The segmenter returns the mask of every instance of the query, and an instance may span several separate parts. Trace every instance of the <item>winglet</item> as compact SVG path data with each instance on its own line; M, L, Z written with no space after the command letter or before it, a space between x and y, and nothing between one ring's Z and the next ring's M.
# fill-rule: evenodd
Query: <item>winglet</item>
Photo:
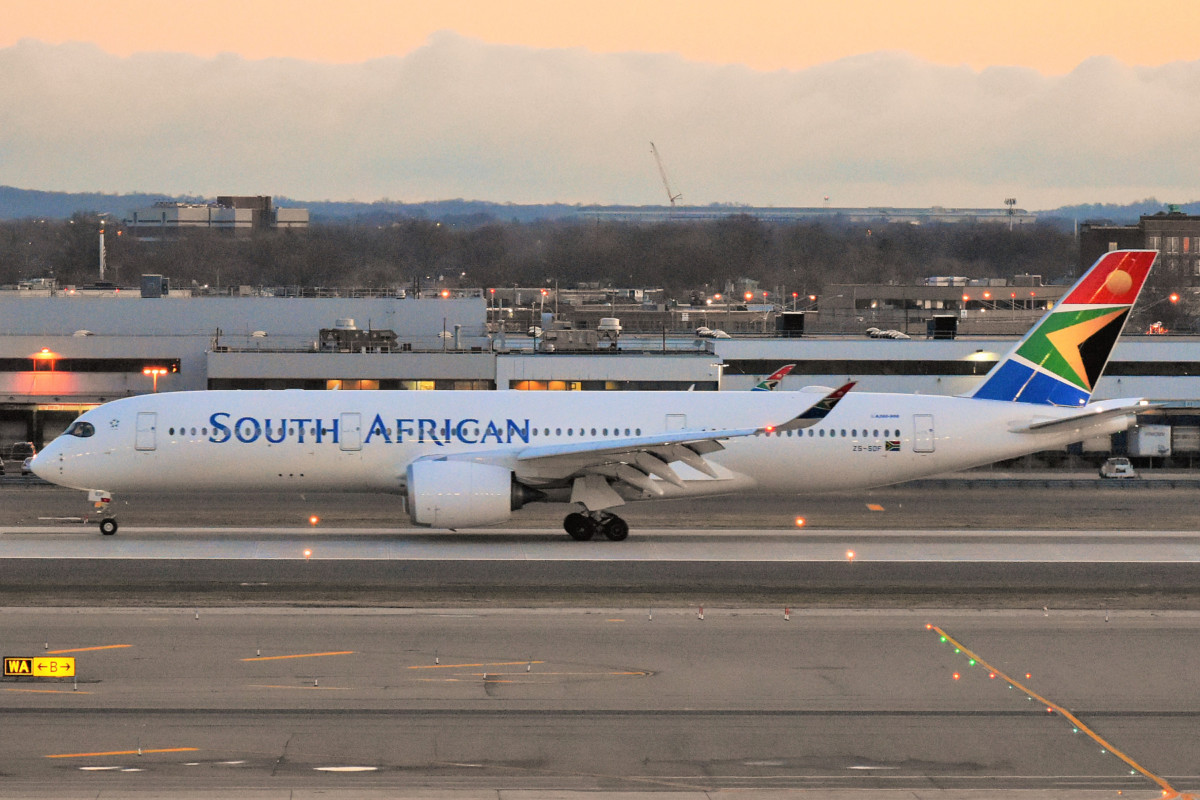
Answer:
M790 373L795 368L796 364L787 364L780 368L753 387L752 391L772 391L776 389L784 377Z
M843 385L826 395L822 399L791 420L781 425L764 429L766 431L783 431L807 428L817 424L827 416L856 383L852 381Z

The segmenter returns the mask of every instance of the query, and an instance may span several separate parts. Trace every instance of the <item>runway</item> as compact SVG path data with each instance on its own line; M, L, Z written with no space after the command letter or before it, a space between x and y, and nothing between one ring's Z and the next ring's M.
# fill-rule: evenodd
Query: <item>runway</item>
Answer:
M1157 779L1179 791L1200 787L1194 736L1200 709L1187 666L1200 658L1200 613L1011 611L967 612L938 609L910 612L801 609L721 608L699 615L684 609L442 609L438 610L201 609L115 609L5 609L4 654L74 653L79 683L0 682L7 734L4 741L5 797L53 786L55 796L124 796L143 787L215 797L271 789L322 790L337 798L376 788L477 798L480 791L678 793L753 791L772 797L812 797L799 790L908 790L911 797L1009 796L1018 789L1068 798L1085 789L1161 798ZM973 665L926 624L938 625L988 663ZM1088 730L1044 706L1042 698L1073 714Z
M1179 594L1200 590L1200 534L1186 531L1074 531L848 530L813 532L796 530L644 531L624 542L572 542L560 531L545 529L431 533L423 530L355 529L321 532L309 529L125 528L115 537L100 536L95 529L77 526L70 532L44 527L0 528L0 584L9 597L23 591L50 590L58 600L109 595L109 602L157 593L188 593L195 600L206 594L288 602L321 593L376 592L399 599L467 592L525 593L545 600L615 591L691 599L797 595L804 592L883 593L1168 591Z

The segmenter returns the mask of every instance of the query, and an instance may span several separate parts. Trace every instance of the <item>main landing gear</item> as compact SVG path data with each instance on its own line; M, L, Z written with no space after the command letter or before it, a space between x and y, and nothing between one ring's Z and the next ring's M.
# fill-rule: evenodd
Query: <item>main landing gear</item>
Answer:
M599 532L611 541L620 541L626 539L629 534L629 525L620 517L605 511L593 511L585 513L571 513L566 516L563 523L563 527L570 537L577 541L589 541Z
M107 517L102 519L99 524L100 531L103 535L107 536L116 535L118 528L118 522L113 518Z

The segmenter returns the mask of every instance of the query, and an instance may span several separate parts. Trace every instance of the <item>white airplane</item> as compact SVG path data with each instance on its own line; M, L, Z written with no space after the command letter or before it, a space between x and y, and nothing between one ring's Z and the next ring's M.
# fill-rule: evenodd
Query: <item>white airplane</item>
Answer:
M205 492L318 491L392 492L406 497L408 515L416 525L454 529L502 523L526 502L576 503L563 525L573 539L625 539L630 529L612 510L631 500L754 493L816 493L878 486L985 464L1127 429L1147 403L1139 398L1089 402L1092 392L1157 254L1153 250L1106 253L996 366L970 396L883 394L813 387L796 392L210 391L153 394L117 400L88 411L35 457L33 472L53 483L89 491L92 501L109 501L113 492ZM100 522L103 534L116 533L117 521L109 516Z

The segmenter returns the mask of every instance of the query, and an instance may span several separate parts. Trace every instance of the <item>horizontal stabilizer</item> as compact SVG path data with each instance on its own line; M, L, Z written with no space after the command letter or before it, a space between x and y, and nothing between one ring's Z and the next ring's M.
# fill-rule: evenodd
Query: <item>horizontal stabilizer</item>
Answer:
M1144 412L1153 406L1144 399L1126 399L1092 403L1080 412L1064 418L1041 420L1012 428L1013 433L1041 433L1088 427L1116 417L1132 415Z

